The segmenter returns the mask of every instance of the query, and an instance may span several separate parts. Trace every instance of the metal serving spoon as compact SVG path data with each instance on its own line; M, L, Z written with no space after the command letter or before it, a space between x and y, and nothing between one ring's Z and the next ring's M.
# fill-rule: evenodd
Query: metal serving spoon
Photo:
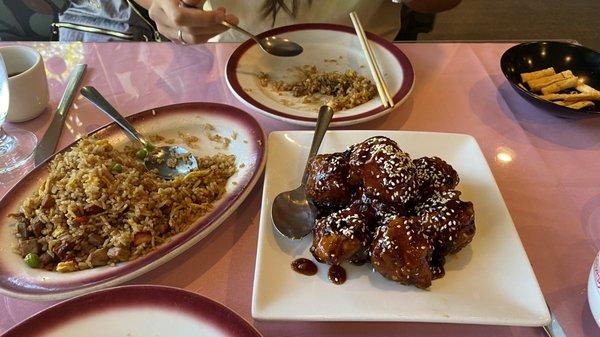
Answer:
M230 23L226 21L222 21L221 24L227 27L235 30L251 38L260 46L263 51L273 55L287 57L299 55L303 52L303 48L298 44L287 39L279 38L274 36L258 39L255 35L236 25ZM197 7L189 5L182 1L180 1L180 6L188 8L197 8Z
M142 144L148 153L145 155L144 160L145 167L149 170L156 170L161 177L165 179L172 179L178 175L184 175L198 168L196 158L185 148L178 146L168 146L156 147L136 130L93 86L84 86L81 90L81 94L96 106L100 110L106 114L118 124L125 132L129 138ZM175 162L171 163L174 158Z
M271 36L260 39L256 36L238 26L222 20L221 24L242 33L242 34L246 35L252 39L260 46L262 50L270 54L277 56L281 56L285 57L296 56L303 52L303 48L298 44L294 42L284 38L279 38L275 36Z
M296 189L278 194L273 202L271 215L275 228L283 235L292 239L300 239L307 235L314 228L316 217L316 209L312 203L308 201L305 190L305 186L308 178L308 169L310 161L317 153L333 115L333 109L328 106L322 106L320 109L315 131L303 175L301 185Z

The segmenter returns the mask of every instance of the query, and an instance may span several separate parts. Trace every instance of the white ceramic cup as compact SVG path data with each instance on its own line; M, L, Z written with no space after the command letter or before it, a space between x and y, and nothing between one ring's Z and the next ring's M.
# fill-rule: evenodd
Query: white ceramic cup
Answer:
M9 101L8 114L6 119L11 122L21 122L33 119L38 116L47 108L49 100L48 87L43 59L39 52L31 47L23 46L8 46L0 48L0 53L4 61L8 75Z

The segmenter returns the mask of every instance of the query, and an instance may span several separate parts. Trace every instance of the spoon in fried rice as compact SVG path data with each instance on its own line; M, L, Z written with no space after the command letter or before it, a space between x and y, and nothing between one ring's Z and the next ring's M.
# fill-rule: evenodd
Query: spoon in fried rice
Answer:
M134 141L139 143L144 147L138 153L138 158L143 159L146 169L157 172L159 176L165 179L172 179L180 175L185 175L197 169L198 165L195 157L186 149L180 146L166 146L156 147L133 127L93 86L86 86L81 89L81 94L103 112L116 122L125 132L128 137Z

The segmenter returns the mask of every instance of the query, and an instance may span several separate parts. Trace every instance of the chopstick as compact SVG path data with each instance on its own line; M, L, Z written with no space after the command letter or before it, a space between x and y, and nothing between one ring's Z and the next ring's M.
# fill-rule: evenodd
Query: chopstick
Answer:
M374 79L380 98L384 107L389 108L395 106L382 75L375 57L360 21L355 11L352 11L350 16L364 53L370 70Z

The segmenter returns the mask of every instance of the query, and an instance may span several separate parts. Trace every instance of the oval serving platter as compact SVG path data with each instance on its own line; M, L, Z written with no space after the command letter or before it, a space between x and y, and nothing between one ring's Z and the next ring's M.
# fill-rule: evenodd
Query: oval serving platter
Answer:
M70 337L81 336L83 330L87 336L93 331L104 337L139 336L164 336L175 337L194 336L217 337L261 337L260 333L235 312L223 305L200 295L176 288L160 286L138 285L112 288L98 291L73 298L55 305L27 319L5 333L4 337L30 336L45 337Z
M143 134L157 134L164 137L180 140L179 132L197 136L199 140L197 149L188 149L196 155L212 155L218 153L235 154L238 170L228 181L225 194L214 205L213 210L195 221L184 232L174 235L171 239L146 255L134 260L112 266L107 266L68 273L61 273L29 268L13 249L16 239L13 233L13 221L7 215L18 210L23 199L34 192L47 175L47 167L52 157L37 167L17 183L0 201L0 293L13 297L35 300L54 300L67 298L122 283L151 270L168 261L189 248L221 224L244 200L258 180L264 168L265 160L265 136L257 121L242 110L226 105L214 103L184 103L147 110L128 117L129 121ZM121 147L129 142L124 133L113 122L89 134L109 140L116 148ZM226 147L209 139L215 133L231 139L230 144ZM208 131L207 124L214 126L214 131ZM76 143L73 143L60 152L70 149Z

